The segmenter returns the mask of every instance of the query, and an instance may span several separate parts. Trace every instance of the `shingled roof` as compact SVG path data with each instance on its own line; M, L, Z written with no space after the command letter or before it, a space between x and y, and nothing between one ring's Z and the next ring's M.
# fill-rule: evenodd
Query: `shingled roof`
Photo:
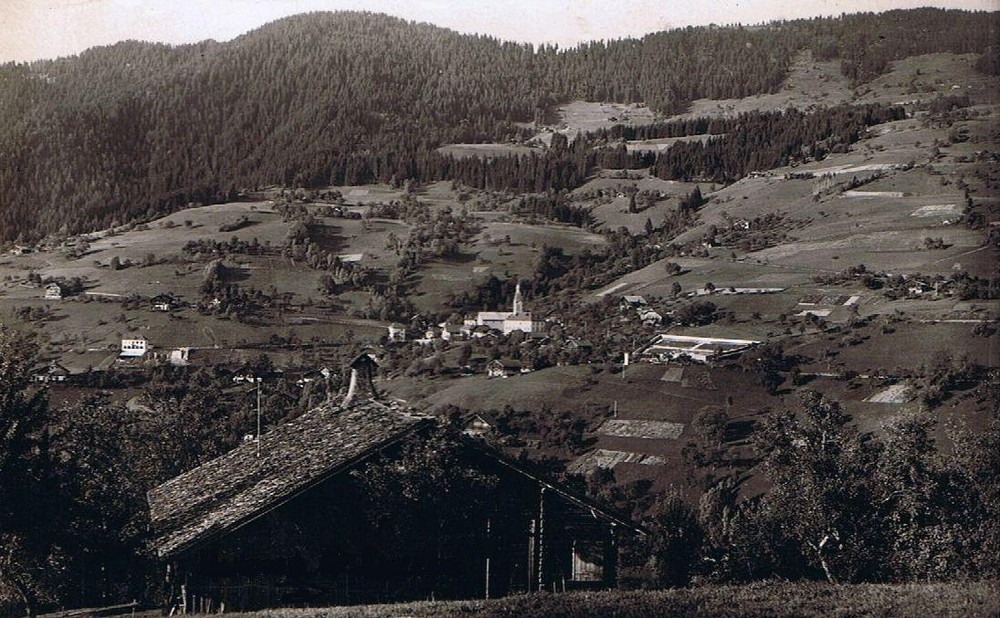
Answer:
M156 533L153 547L161 558L178 554L203 541L239 527L322 481L353 466L418 429L433 423L433 419L373 401L354 405L346 409L330 405L321 406L262 435L260 439L260 456L256 442L248 442L221 456L164 483L148 493L151 520Z

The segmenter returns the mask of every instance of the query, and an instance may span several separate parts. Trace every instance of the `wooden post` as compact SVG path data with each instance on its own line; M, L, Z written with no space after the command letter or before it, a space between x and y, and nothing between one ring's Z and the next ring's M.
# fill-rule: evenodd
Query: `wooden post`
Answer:
M485 550L486 554L485 563L485 591L484 595L485 599L490 599L490 542L491 522L489 518L486 519L486 527Z
M539 511L537 531L537 550L538 560L537 583L537 589L540 591L544 590L545 566L545 503L546 489L543 485L540 490L539 501Z

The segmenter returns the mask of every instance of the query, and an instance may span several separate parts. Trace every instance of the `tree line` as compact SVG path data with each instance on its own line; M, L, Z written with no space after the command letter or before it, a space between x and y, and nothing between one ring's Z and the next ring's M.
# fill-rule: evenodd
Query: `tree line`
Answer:
M523 192L575 186L588 172L568 159L505 161L482 165L430 156L442 143L519 140L531 131L517 124L543 120L561 103L576 99L645 103L663 115L683 111L695 98L732 98L774 91L780 86L796 53L811 46L843 59L846 73L860 81L884 71L890 60L930 51L985 52L996 30L997 15L922 9L778 23L763 27L689 28L624 40L586 44L569 50L502 42L384 16L359 13L310 14L280 20L229 42L175 46L130 42L90 50L72 58L0 66L0 239L33 240L48 234L69 234L147 218L195 204L234 198L241 189L279 184L294 187L428 177L426 166L436 166L440 178L476 176L470 186L488 185L496 175L517 177L505 184Z

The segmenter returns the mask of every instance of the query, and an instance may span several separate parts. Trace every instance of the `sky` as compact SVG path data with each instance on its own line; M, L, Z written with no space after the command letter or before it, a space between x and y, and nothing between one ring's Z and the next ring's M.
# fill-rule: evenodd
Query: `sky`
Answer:
M311 11L360 10L384 13L415 21L426 22L467 33L485 33L504 40L557 44L564 48L588 40L623 38L676 27L711 24L754 24L781 19L927 6L1000 11L1000 0L521 0L0 0L0 62L24 61L73 55L91 47L132 39L178 44L210 39L226 41L281 17Z

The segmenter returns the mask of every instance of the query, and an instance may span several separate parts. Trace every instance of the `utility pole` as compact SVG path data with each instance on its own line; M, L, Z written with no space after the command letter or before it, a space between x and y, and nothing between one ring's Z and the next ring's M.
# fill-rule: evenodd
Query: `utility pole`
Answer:
M255 380L257 383L257 391L256 395L257 403L256 426L256 433L257 457L259 458L261 454L261 399L262 377L256 377Z

